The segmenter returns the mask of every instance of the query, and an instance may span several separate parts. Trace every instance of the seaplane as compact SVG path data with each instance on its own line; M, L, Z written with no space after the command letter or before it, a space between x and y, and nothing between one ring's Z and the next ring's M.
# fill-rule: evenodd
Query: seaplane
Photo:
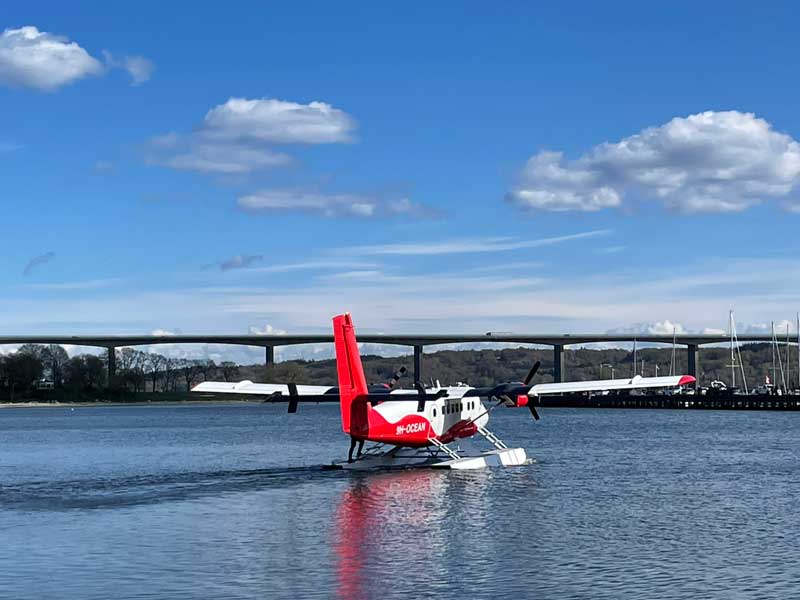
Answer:
M527 408L535 421L540 419L535 404L537 399L550 394L679 387L695 383L695 378L687 375L587 381L532 384L540 365L537 360L523 381L499 383L489 387L471 387L466 385L425 387L418 383L414 389L397 389L395 385L402 373L397 373L391 383L370 386L366 382L351 314L333 316L333 326L338 386L256 383L248 380L237 382L206 381L194 386L192 392L264 395L264 402L288 402L288 413L295 413L300 402L337 402L340 406L342 431L351 437L348 459L331 463L330 468L360 470L425 467L464 470L496 466L511 467L532 463L523 447L510 447L487 428L491 412L499 407ZM491 447L479 453L467 454L457 446L458 440L478 436ZM366 441L372 445L364 450Z

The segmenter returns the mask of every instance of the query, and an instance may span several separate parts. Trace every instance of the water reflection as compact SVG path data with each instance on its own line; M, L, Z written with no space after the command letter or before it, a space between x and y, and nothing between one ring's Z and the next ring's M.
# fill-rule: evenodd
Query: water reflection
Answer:
M453 566L454 536L453 523L470 519L479 524L487 511L489 472L462 473L427 470L413 470L386 473L354 475L340 496L333 524L332 546L337 576L337 593L340 598L357 599L412 594L421 586L428 590L446 582ZM402 563L403 570L397 569L397 563Z

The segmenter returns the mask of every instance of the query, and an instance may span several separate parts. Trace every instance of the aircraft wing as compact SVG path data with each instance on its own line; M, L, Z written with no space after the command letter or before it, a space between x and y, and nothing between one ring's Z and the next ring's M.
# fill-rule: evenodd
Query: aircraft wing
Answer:
M263 402L276 403L289 402L289 412L295 412L298 402L340 402L338 387L326 386L284 384L261 384L245 380L238 382L220 382L208 381L200 383L192 388L192 392L243 394L261 395L266 397ZM390 391L370 393L359 396L361 400L375 403L387 401L412 401L417 403L419 412L424 411L424 402L432 401L448 395L447 390L410 390L400 389Z
M192 388L192 392L224 393L266 395L281 394L287 397L290 393L289 384L254 383L248 380L237 382L224 382L208 381L200 383ZM317 396L329 394L334 394L338 401L338 392L336 388L332 386L297 385L297 394L303 396Z
M646 388L665 388L691 384L696 381L693 376L685 375L657 377L642 377L638 375L629 379L620 379L538 384L533 386L528 393L532 396L539 396L551 394L584 392L589 391L604 391L627 390Z

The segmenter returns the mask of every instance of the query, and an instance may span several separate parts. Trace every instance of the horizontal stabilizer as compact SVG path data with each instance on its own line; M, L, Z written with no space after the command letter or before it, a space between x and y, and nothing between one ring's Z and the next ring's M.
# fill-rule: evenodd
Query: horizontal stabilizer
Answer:
M642 377L638 375L629 379L621 379L586 381L541 384L533 385L528 394L532 396L539 396L551 394L584 392L591 391L604 391L627 390L646 388L668 388L691 384L697 380L692 376L686 375L655 377Z

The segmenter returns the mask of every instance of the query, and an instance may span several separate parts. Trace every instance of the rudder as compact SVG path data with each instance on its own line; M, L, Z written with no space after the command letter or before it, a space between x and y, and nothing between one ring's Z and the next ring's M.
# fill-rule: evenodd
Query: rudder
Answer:
M365 435L367 426L368 401L354 401L357 397L368 395L368 389L359 352L352 319L349 313L333 317L334 338L343 432L353 435Z

